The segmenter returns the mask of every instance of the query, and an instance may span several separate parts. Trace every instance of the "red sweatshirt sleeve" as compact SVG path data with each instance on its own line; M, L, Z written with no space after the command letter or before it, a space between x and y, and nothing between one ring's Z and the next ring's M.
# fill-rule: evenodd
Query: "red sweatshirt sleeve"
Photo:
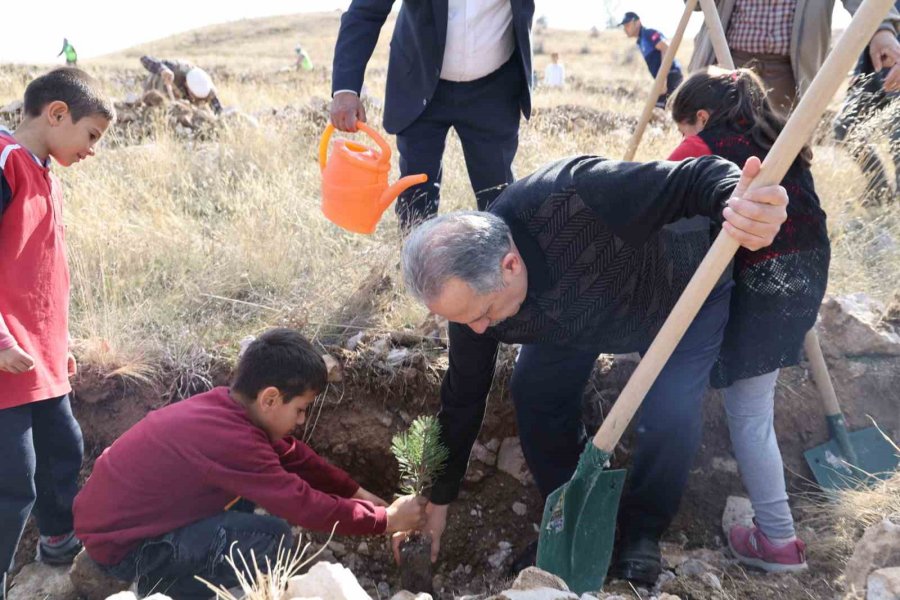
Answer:
M274 448L260 430L259 437L253 444L249 440L231 448L229 461L213 461L205 475L209 483L254 502L272 514L285 519L292 524L316 531L330 532L334 524L338 523L336 533L343 535L369 535L383 533L388 525L385 507L377 507L366 501L344 498L315 489L309 482L297 474L286 470Z
M275 449L285 470L299 476L317 490L339 496L343 498L350 498L357 492L360 486L343 470L331 464L316 453L306 444L292 437L287 437L276 444Z
M711 155L712 153L710 149L704 141L698 135L686 136L679 146L672 152L668 158L671 161L680 161L689 158Z

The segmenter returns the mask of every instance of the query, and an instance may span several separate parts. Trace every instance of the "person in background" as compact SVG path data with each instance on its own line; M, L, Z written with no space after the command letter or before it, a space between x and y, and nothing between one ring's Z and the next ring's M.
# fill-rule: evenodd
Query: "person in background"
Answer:
M63 46L60 52L57 57L65 54L67 66L77 66L77 53L74 47L68 40L67 38L64 38Z
M305 49L298 43L294 49L296 57L295 66L296 70L313 70L313 64L309 55Z
M669 45L662 33L656 30L644 27L641 22L640 18L636 13L628 11L620 24L628 37L636 38L636 43L640 50L650 73L655 79L661 66L663 55L668 49ZM666 79L666 92L660 95L656 102L658 108L665 108L667 97L676 89L683 79L680 62L676 59L673 63Z
M544 77L544 85L548 87L556 87L561 88L565 86L565 68L559 61L559 54L555 52L551 54L551 63L545 68Z
M785 117L808 88L824 61L830 47L832 22L835 0L717 0L717 9L725 31L727 42L736 66L752 68L763 79L771 105ZM900 12L893 8L870 41L869 52L876 70L880 70L885 60L900 61L900 45L896 38L900 24ZM695 39L694 50L688 69L691 74L717 62L707 28L703 26ZM863 0L842 0L843 7L853 15Z
M170 100L183 99L197 105L208 103L216 115L222 113L222 106L217 96L216 89L209 74L205 70L183 61L161 60L145 55L140 58L141 64L150 73L144 84L145 93L154 90L164 93Z

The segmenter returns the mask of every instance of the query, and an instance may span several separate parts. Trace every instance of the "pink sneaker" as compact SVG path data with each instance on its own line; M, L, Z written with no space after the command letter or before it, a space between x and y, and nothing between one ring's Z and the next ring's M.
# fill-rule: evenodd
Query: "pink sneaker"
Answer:
M781 546L775 546L759 529L754 522L754 527L746 527L738 525L733 526L729 532L729 547L732 553L740 563L774 573L803 571L807 568L805 553L805 544L799 539Z

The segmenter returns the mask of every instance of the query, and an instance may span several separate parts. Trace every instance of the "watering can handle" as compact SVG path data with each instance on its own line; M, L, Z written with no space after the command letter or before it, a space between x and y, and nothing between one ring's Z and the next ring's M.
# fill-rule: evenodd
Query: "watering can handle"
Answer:
M740 245L722 229L681 296L593 439L593 444L602 451L612 452L655 380ZM803 146L810 138L820 118L841 82L892 5L895 0L864 0L849 25L802 98L762 164L762 170L749 186L750 190L779 183Z
M383 164L389 162L391 157L391 151L390 147L381 135L361 121L357 121L357 130L368 134L377 144L381 151L381 157L379 162ZM334 124L328 123L323 134L319 144L319 159L320 171L324 171L326 166L328 149L330 140L335 130Z

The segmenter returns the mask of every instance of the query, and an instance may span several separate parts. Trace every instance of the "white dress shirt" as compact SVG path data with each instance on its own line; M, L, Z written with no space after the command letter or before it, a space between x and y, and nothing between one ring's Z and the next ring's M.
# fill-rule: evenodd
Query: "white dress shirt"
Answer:
M490 74L507 62L515 50L515 41L510 0L449 0L447 35L440 78L444 80L459 82L472 81Z
M549 87L563 87L565 83L565 70L563 65L559 63L550 63L545 69L544 80L544 84Z

